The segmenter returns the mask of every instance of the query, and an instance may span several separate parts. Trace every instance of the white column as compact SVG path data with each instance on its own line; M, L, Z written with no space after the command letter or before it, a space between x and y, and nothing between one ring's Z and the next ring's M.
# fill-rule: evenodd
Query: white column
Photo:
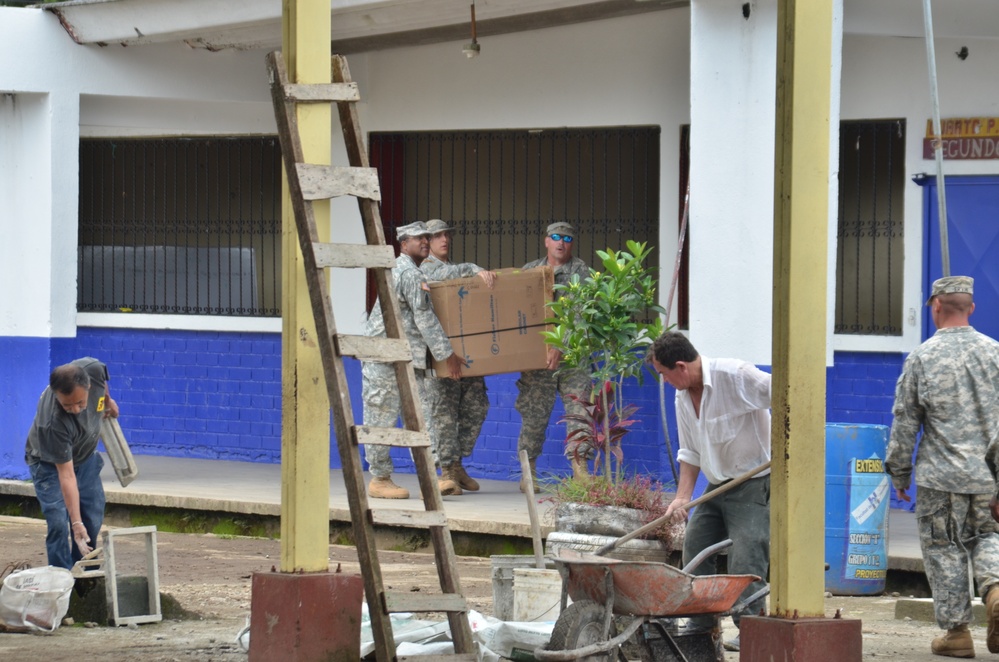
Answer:
M733 356L759 364L771 363L770 319L772 295L773 194L776 40L776 0L749 1L750 16L744 17L742 4L724 0L695 0L691 1L690 332L692 343L706 356Z

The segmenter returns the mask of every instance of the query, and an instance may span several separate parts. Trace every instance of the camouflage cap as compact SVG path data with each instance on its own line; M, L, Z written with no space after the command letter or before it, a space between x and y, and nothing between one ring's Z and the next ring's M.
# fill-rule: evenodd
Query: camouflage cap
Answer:
M546 230L546 235L550 235L556 233L569 236L574 237L575 233L574 229L568 222L557 222L549 225Z
M406 238L413 237L424 236L432 234L425 223L420 221L397 227L396 231L398 240L400 241Z
M453 228L448 226L442 219L431 219L426 224L428 230L433 234L448 231L453 231Z
M973 297L973 290L974 278L967 276L948 276L937 279L933 282L930 296L926 303L929 304L934 297L945 294L954 294L958 293L972 295Z

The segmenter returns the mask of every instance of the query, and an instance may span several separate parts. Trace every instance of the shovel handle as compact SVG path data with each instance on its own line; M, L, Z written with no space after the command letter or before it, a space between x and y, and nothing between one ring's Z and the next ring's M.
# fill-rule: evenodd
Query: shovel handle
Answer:
M770 467L772 462L768 460L767 462L709 492L708 492L680 507L683 510L688 510L738 486ZM607 553L619 546L635 538L655 530L672 518L673 512L669 516L665 515L658 518L596 550L594 554L599 556Z

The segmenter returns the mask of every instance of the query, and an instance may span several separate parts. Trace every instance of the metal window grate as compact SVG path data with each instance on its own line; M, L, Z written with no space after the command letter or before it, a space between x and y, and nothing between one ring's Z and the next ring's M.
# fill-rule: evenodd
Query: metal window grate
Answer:
M548 223L569 221L578 231L574 254L594 267L597 249L623 249L625 240L632 239L658 246L659 233L660 127L653 126L611 128L436 132L374 133L370 136L371 163L380 170L382 197L381 211L387 238L395 238L395 227L415 220L444 219L457 227L451 256L457 262L473 262L488 268L518 267L543 255L543 234ZM648 262L658 264L658 252Z
M276 136L244 137L108 139L83 139L80 144L79 275L78 311L128 312L238 316L280 316L280 220L281 198L280 151Z
M899 120L841 122L840 135L839 211L837 241L835 333L865 335L902 335L902 299L904 243L903 199L905 168L905 120Z

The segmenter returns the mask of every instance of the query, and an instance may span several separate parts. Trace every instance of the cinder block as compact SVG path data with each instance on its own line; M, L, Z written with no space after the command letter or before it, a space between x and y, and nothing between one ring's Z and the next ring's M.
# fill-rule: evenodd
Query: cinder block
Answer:
M932 623L936 622L933 609L933 598L902 598L896 601L895 612L895 618L899 620L907 618L917 621ZM979 599L975 598L972 603L973 619L973 624L985 627L986 623L986 609Z

